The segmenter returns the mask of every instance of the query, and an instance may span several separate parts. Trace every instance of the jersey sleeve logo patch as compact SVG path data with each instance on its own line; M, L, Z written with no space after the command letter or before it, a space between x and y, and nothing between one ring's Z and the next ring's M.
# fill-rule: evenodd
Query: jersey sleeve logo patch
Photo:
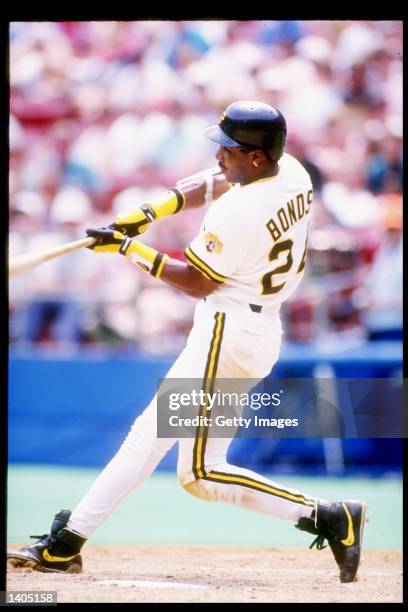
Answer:
M207 232L204 237L206 248L206 250L210 253L218 253L222 252L223 244L219 238L214 234L210 232Z

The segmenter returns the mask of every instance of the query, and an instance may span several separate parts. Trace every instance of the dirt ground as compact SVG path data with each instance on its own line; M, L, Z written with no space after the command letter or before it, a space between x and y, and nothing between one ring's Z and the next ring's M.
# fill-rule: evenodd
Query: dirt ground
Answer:
M58 602L162 602L248 602L252 603L275 602L402 602L402 556L398 551L366 550L359 571L358 581L350 584L339 583L337 567L329 548L322 551L274 548L165 547L153 546L89 546L83 550L83 574L71 575L48 574L26 569L8 568L8 591L48 590L57 592ZM103 581L117 581L117 584L104 584ZM20 545L9 546L9 550L16 550Z

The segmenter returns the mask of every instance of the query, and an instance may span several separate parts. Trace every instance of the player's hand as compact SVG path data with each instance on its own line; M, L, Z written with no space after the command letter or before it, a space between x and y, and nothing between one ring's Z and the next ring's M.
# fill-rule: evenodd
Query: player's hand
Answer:
M147 210L142 207L129 213L118 214L114 222L110 227L120 231L130 237L138 236L146 231L150 222Z
M97 253L119 253L122 245L126 238L126 236L120 232L110 227L104 227L95 229L91 228L86 230L87 236L97 239L97 244L87 247Z
M86 229L87 236L97 239L98 243L88 248L96 252L101 252L118 253L127 257L130 261L157 278L160 278L164 267L169 258L166 254L160 253L151 247L129 237L110 227L105 228L93 229Z

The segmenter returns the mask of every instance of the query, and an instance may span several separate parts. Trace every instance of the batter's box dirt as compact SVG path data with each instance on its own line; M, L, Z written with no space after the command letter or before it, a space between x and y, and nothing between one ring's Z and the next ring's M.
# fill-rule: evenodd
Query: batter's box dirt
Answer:
M364 550L357 583L343 584L339 582L337 567L329 549L321 551L287 548L243 548L132 546L97 546L87 545L83 552L84 572L78 575L47 574L29 570L8 569L7 591L57 591L58 602L230 602L314 602L336 602L340 603L363 602L402 602L402 556L400 552L388 550ZM9 550L17 549L21 544L9 545Z

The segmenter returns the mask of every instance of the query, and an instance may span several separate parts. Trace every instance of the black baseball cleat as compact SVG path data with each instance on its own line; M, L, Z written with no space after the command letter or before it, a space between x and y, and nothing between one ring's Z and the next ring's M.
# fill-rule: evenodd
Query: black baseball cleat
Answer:
M366 503L358 500L346 500L348 501L333 502L317 501L317 512L312 513L312 518L300 518L295 527L313 534L317 536L309 548L315 545L318 550L325 548L323 541L327 540L340 570L340 582L345 583L353 582L356 578L360 561L363 530L366 520Z
M32 545L26 546L14 552L7 553L8 562L15 568L31 568L43 572L68 573L80 573L82 570L82 560L79 554L65 556L52 554L53 548L50 536L45 535L36 543Z
M64 528L68 521L70 515L70 511L62 511L56 515L51 528L51 535L46 534L41 536L29 536L40 539L34 544L28 545L14 552L7 553L7 559L11 566L18 568L31 568L35 570L43 572L66 573L80 573L82 570L82 559L79 552L85 542L85 538L69 530Z

